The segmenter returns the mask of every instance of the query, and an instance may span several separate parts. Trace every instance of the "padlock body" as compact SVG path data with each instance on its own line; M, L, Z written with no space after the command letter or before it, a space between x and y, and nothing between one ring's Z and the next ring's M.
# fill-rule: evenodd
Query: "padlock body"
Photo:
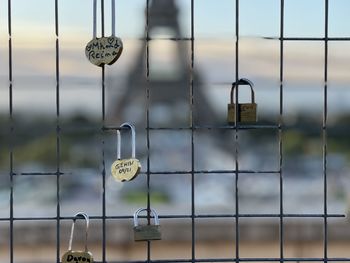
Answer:
M88 60L93 64L97 66L102 66L105 64L112 65L116 61L117 61L121 54L123 49L123 44L120 38L113 36L108 37L94 38L85 46L85 54Z
M239 103L237 109L238 107L238 118L237 122L247 123L252 122L257 122L257 104L255 103ZM227 122L230 124L234 124L236 115L235 114L235 105L236 104L232 103L228 105L228 113Z
M123 182L124 181L130 181L134 179L139 174L141 167L140 161L137 159L131 158L129 159L125 159L117 160L112 164L111 169L112 176L116 179L115 180Z
M62 263L92 263L94 262L93 257L91 253L87 251L67 251L62 257Z
M142 225L134 227L134 240L137 241L146 241L157 240L161 240L161 232L160 225Z

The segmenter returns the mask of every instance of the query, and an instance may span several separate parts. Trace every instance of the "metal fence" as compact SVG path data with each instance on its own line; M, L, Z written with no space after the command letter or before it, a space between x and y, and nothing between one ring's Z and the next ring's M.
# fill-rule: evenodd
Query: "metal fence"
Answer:
M229 126L201 125L195 124L194 107L196 98L194 73L196 56L195 51L195 10L197 1L189 0L190 4L191 24L191 34L189 38L169 39L173 41L185 41L190 43L190 78L188 85L190 116L190 125L186 127L152 127L150 123L150 85L144 86L146 98L146 125L147 165L143 168L141 175L147 177L147 209L152 207L151 198L152 190L151 186L152 176L158 174L182 174L189 175L191 179L191 213L179 215L173 214L160 214L160 220L175 219L191 219L191 258L153 260L151 250L152 242L147 242L147 257L140 261L129 261L130 263L145 262L350 262L350 258L332 258L328 256L328 227L330 218L344 218L344 214L334 214L329 212L328 201L327 144L328 72L329 42L350 41L350 37L329 37L329 0L319 1L324 3L324 37L285 37L285 0L276 1L280 9L279 34L279 116L277 125L244 125L239 123ZM286 42L300 42L302 41L313 41L323 43L324 49L323 123L322 128L323 154L323 213L286 213L284 207L284 158L283 154L284 114L284 48ZM61 167L61 101L65 99L60 93L60 41L59 0L55 0L55 29L56 41L55 45L56 55L55 63L56 89L56 169L53 173L43 172L26 172L16 173L16 168L14 164L14 141L16 140L14 122L14 92L13 72L14 66L12 62L13 54L12 31L12 0L8 0L8 42L9 118L10 142L9 155L10 201L9 205L10 209L9 217L0 218L1 222L8 222L10 231L9 250L11 263L15 262L14 225L16 221L50 221L56 223L56 262L60 262L64 249L60 246L62 222L70 221L74 217L66 217L61 215L61 178L64 173ZM235 147L233 151L235 163L235 170L199 170L195 168L195 154L196 148L194 137L196 130L213 130L211 129L230 130L234 132L232 139L237 146L241 130L261 130L272 129L278 131L278 149L279 167L276 171L248 170L240 170L239 155L239 148ZM16 176L56 176L56 217L14 217L14 183ZM149 134L153 131L160 131L173 131L188 130L191 134L191 169L175 171L152 171L150 154L152 146ZM234 214L197 214L195 198L195 177L200 174L221 174L232 174L235 199ZM240 177L250 173L259 174L273 173L279 177L279 212L274 214L248 213L241 213L239 204L240 192L245 190L240 188ZM266 258L242 257L240 251L240 225L243 218L253 218L260 219L267 218L279 220L279 256L274 258ZM323 220L323 256L318 258L309 257L301 258L291 258L285 256L285 221L291 218L317 218ZM235 244L232 248L235 252L235 258L198 258L196 252L196 225L200 219L228 218L234 222ZM132 215L108 216L106 210L106 179L109 174L108 168L105 164L105 151L101 152L102 162L101 178L103 195L101 204L102 216L90 216L91 220L102 222L102 232L101 241L103 250L101 262L115 262L107 260L106 253L107 235L106 226L108 220L119 220L132 219ZM101 69L101 90L102 94L101 109L101 125L102 147L105 149L105 137L119 129L118 125L112 127L106 124L106 71L104 65ZM232 81L237 81L242 77L240 73L240 0L235 0L235 9L232 13L234 20L236 34L231 37L235 39L235 55L232 59L235 63L235 77ZM149 15L150 0L145 0L146 8L146 26L144 43L146 51L146 80L150 80L150 43L152 39L149 33L150 13ZM105 36L105 6L107 1L101 0L101 28L102 36ZM238 89L236 89L236 103L238 103Z

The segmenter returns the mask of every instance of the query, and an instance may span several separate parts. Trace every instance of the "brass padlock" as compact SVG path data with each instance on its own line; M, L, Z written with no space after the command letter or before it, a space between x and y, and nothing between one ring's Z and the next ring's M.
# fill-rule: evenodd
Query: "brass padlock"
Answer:
M88 263L92 263L94 262L92 254L88 251L87 244L88 234L89 222L89 218L87 214L79 212L74 217L70 235L69 246L68 250L62 257L62 263L83 263L81 262ZM78 217L82 217L85 219L86 223L85 245L85 251L73 251L72 248L72 241L73 239L75 222Z
M151 214L153 214L154 218L154 225L139 225L138 223L138 219L139 213L143 211L147 211L147 209L145 208L139 208L134 214L134 240L137 241L144 241L161 240L161 230L160 228L158 215L154 209L151 209Z
M129 123L124 123L119 127L127 127L131 129L131 134L132 138L131 142L132 146L132 158L122 159L121 158L121 139L120 132L121 131L117 130L117 138L118 142L117 149L117 160L112 164L111 169L111 173L115 180L123 182L124 181L130 181L134 179L139 173L141 169L141 164L139 160L135 158L136 152L136 145L135 147L136 134L135 129L133 125Z
M247 79L243 78L238 81L238 85L235 81L232 85L230 96L230 102L228 105L228 113L227 122L230 124L235 124L236 120L235 106L234 95L234 90L236 86L241 85L249 85L251 89L251 103L238 103L237 108L238 112L237 114L238 118L237 122L247 123L250 122L257 122L257 105L255 102L255 96L253 88L253 83Z
M115 0L111 0L111 8L112 12L111 16L112 24L112 35L108 37L102 37L98 38L96 33L97 25L97 0L93 0L93 39L86 44L85 50L85 54L88 60L93 64L97 66L110 65L117 61L121 54L123 50L123 44L121 39L115 35Z

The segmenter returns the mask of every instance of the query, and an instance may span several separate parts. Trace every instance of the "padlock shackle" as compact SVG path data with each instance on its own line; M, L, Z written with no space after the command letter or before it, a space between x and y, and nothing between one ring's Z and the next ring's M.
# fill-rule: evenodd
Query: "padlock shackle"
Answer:
M97 0L93 0L93 38L96 38L97 32Z
M249 80L245 78L242 78L238 80L238 85L237 82L232 83L232 86L230 94L230 100L231 104L235 103L234 100L234 90L236 86L241 85L249 85L251 89L251 99L252 103L255 103L255 95L253 87L254 87L253 83Z
M96 38L97 34L97 0L93 0L93 38ZM111 26L112 36L115 36L115 0L111 0L111 21L112 25Z
M111 16L112 30L111 28L112 32L112 36L115 36L115 0L111 0Z
M117 159L120 160L121 158L121 134L119 130L117 130Z
M120 127L121 128L126 127L130 128L131 132L131 138L132 154L132 158L135 158L136 154L136 133L134 125L131 124L126 122L127 123L123 123ZM120 156L116 156L118 157L119 160L120 158ZM119 136L119 141L121 142L120 138ZM122 147L120 145L120 143L118 147Z
M74 229L76 220L80 217L83 217L85 219L86 225L85 242L85 252L89 251L88 250L87 245L88 236L89 224L89 217L86 213L80 212L79 212L74 216L72 225L71 230L69 244L68 250L71 251L72 249L72 244L74 233Z
M148 209L146 208L139 208L139 209L135 211L134 216L133 214L134 227L137 227L138 225L138 217L140 213L140 212L144 211L148 211ZM155 225L159 225L159 219L158 215L154 209L150 209L151 214L153 214L154 220Z

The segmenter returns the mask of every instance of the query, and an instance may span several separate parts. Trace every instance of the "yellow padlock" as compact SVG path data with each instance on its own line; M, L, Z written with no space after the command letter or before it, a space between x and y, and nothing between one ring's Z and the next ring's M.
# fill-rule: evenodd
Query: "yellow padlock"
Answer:
M96 34L97 24L97 0L93 0L93 39L86 44L85 50L85 54L88 60L93 64L97 66L110 65L117 61L121 54L123 50L123 44L121 39L115 35L115 0L111 0L111 4L112 4L111 8L112 12L111 16L112 20L112 35L108 37L102 37L98 38Z
M117 130L117 138L118 142L117 149L117 160L113 162L112 166L111 167L111 173L115 180L123 182L124 181L130 181L134 179L139 173L141 169L141 164L139 160L135 158L136 152L136 145L135 147L136 135L135 128L132 124L128 123L124 123L119 127L126 127L130 128L131 132L132 140L131 139L132 149L132 158L122 159L121 158L121 139L120 132L121 131Z
M237 122L248 123L257 122L257 105L255 102L255 96L253 87L253 83L247 79L243 78L238 81L238 85L235 81L232 85L230 96L230 102L228 105L228 111L227 122L230 124L235 124L236 122L236 114L235 110L236 106L234 102L234 89L239 85L249 85L251 89L251 102L249 103L238 103L237 108L238 112L237 115L238 117Z

